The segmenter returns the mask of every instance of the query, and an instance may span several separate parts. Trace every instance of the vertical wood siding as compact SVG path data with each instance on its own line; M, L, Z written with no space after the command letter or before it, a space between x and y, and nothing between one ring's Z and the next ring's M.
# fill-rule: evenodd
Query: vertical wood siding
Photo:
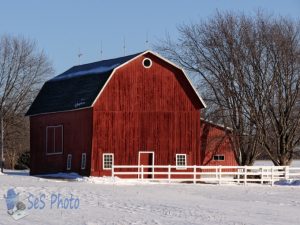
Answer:
M40 115L30 117L30 129L31 161L31 174L38 174L66 171L67 155L72 153L72 171L85 175L90 175L90 168L92 137L92 109L81 110L59 113ZM63 154L53 155L46 155L46 126L55 126L57 125L63 125ZM87 159L86 169L81 171L81 154L85 152Z
M102 170L102 153L114 153L115 164L122 165L138 165L138 151L155 151L154 162L157 165L175 164L175 157L176 153L182 153L187 154L189 165L200 164L200 112L201 104L184 75L181 71L152 55L151 53L137 58L137 59L121 68L115 73L94 106L93 111L93 145L92 170L92 175L109 175L111 171L106 171ZM143 67L142 62L145 57L151 58L152 62L152 67L148 69Z
M225 166L236 166L238 165L235 159L234 153L232 149L232 144L229 137L230 133L223 128L220 127L204 121L201 121L201 154L202 158L201 165L214 166L220 165ZM213 160L213 155L224 155L225 159L224 161L217 161Z

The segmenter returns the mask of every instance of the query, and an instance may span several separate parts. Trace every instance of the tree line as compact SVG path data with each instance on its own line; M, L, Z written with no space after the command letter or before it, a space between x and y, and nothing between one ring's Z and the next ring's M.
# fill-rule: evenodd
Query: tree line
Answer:
M237 162L241 165L252 165L257 157L263 154L268 155L275 165L290 165L300 141L300 95L299 91L300 79L300 21L282 17L274 17L258 11L254 17L240 13L227 12L223 13L217 12L212 18L202 21L178 26L179 38L174 41L168 34L155 48L162 54L175 62L191 73L197 82L197 87L201 91L208 106L204 116L209 119L223 124L232 129L231 140Z

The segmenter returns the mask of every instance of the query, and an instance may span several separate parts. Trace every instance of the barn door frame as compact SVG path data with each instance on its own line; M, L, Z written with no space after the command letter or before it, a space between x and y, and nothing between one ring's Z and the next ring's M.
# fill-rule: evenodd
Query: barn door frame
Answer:
M152 155L152 178L154 175L154 155L155 155L154 151L139 151L138 156L138 164L139 168L138 170L139 172L141 171L140 168L141 165L140 162L141 157L139 156L144 153L150 154L149 153L153 154ZM140 174L138 176L138 178L141 178Z

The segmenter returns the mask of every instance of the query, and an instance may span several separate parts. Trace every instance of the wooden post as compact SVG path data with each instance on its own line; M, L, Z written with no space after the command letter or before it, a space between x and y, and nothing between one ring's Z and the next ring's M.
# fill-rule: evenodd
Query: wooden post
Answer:
M288 180L289 178L289 166L285 166L285 179Z
M244 166L244 185L248 184L247 183L247 166Z
M168 165L168 181L170 184L171 180L171 165Z
M271 186L275 185L274 184L274 166L272 166L271 169Z
M141 167L141 178L143 182L144 176L144 168L142 164Z
M112 164L112 172L111 176L114 177L114 164Z
M152 180L154 180L155 173L154 166L153 164L152 166Z
M193 183L196 184L196 165L194 165L193 172L194 172L193 177Z
M222 174L221 175L222 169L220 165L218 167L218 171L219 177L218 175L218 180L219 186L221 184L221 180Z

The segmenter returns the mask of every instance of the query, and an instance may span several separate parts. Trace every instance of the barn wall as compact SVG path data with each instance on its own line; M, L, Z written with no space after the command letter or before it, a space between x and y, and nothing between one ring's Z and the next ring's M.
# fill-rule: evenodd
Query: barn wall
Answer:
M236 166L238 165L235 159L232 144L229 137L230 133L223 128L221 128L210 123L204 122L206 121L201 121L201 158L201 165L214 166L220 165L225 166ZM213 161L213 155L225 155L225 161Z
M151 54L139 57L132 62L117 70L95 104L93 110L93 131L94 135L93 140L93 150L92 175L109 175L111 171L102 171L102 153L114 153L115 164L122 165L138 165L138 151L154 151L155 156L154 163L157 165L165 165L170 164L175 165L175 153L187 153L188 165L200 164L200 112L201 104L193 90L181 71L177 69ZM146 57L152 58L152 68L147 69L142 66L142 60Z
M66 171L67 155L72 153L72 172L77 172L84 175L89 175L90 171L92 130L92 109L85 109L81 110L33 116L30 117L30 124L31 164L31 174L37 174ZM49 126L62 125L63 125L63 154L55 155L46 155L46 127ZM87 156L86 170L81 170L81 154L85 152L86 152Z

